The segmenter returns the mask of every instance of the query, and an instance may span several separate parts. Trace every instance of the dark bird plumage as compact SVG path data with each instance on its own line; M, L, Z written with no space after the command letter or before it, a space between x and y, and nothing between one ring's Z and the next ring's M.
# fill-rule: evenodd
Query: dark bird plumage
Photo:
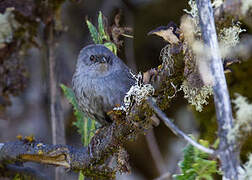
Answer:
M112 53L109 49L102 45L90 45L83 48L80 52L78 58L75 72L73 76L72 82L74 91L79 105L82 111L86 113L89 117L96 120L104 125L111 121L106 113L110 111L118 104L122 105L124 97L130 88L131 86L135 84L135 80L130 72L129 68L122 62L122 60Z

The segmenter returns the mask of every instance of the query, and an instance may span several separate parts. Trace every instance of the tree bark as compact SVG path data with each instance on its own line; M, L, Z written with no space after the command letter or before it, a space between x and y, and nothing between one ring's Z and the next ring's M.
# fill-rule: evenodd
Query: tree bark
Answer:
M223 68L223 66L220 54L219 49L216 32L213 11L212 6L210 0L197 0L197 5L199 13L200 23L203 41L207 50L206 57L208 61L209 59L211 72L210 76L212 77L213 82L214 99L216 112L218 125L218 137L220 138L219 151L218 155L221 162L221 168L224 173L223 178L228 179L238 179L238 169L239 163L238 156L238 152L235 147L235 141L229 142L227 135L233 126L233 122L231 104L228 90Z

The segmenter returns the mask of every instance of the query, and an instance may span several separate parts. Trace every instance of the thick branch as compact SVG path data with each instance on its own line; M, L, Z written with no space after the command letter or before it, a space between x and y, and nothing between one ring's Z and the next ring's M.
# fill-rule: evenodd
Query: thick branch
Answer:
M221 162L221 166L224 173L224 177L227 179L238 179L238 155L235 149L235 142L229 142L227 136L233 125L232 112L230 100L225 77L217 39L214 21L213 11L212 6L210 0L197 0L197 6L199 11L200 23L203 38L206 48L208 51L206 58L210 61L211 70L211 74L213 82L214 99L216 112L217 116L218 126L218 132L220 140L219 149L219 157Z
M123 145L127 141L131 138L135 138L137 134L138 134L144 131L143 126L148 127L147 123L141 125L141 123L133 124L124 119L123 122L114 121L112 125L104 127L98 130L95 135L92 139L88 147L80 148L75 148L70 146L64 145L55 145L45 144L41 142L33 140L28 139L24 139L13 142L1 143L0 150L0 164L8 164L16 162L27 162L27 161L53 165L60 166L74 170L82 170L84 175L99 178L107 178L109 179L114 177L115 171L111 168L102 166L105 160L113 155L119 151L119 147ZM134 111L137 113L131 116L138 117L137 112L142 113L142 111Z
M60 166L74 170L82 170L85 172L89 170L93 172L98 171L98 166L97 168L93 167L88 167L94 162L101 158L95 156L91 158L90 153L95 154L95 152L88 152L86 148L82 148L78 149L70 146L60 145L53 145L45 144L41 142L35 141L34 140L30 142L25 140L18 140L20 141L10 142L5 143L0 150L0 160L1 164L8 164L16 162L25 162L27 161L53 165ZM110 174L112 173L107 173Z

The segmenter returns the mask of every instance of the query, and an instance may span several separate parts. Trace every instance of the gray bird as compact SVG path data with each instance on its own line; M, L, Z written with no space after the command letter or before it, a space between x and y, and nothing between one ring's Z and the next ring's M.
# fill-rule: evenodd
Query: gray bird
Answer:
M102 45L88 45L81 50L78 58L75 72L73 76L72 83L75 94L79 105L82 111L86 113L90 118L94 119L100 123L100 124L105 125L111 122L107 112L111 111L117 104L123 105L123 100L130 87L135 84L135 80L130 72L129 68L122 62L122 60L112 53L109 49Z

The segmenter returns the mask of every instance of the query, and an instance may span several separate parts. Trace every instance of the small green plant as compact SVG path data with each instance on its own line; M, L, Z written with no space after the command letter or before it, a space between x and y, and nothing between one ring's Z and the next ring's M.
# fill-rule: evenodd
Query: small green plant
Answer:
M95 121L87 117L80 109L78 105L77 100L74 93L72 89L68 87L63 84L60 85L63 91L65 96L69 102L70 103L72 104L74 110L74 114L77 120L72 124L75 125L78 129L78 133L80 133L81 134L81 138L84 145L85 146L87 146L91 139L94 133L95 127Z
M101 12L99 12L98 19L98 31L96 28L89 20L86 20L87 25L91 36L94 43L97 44L102 44L112 51L115 54L117 54L117 48L115 44L110 40L110 36L108 34L105 30L104 24L103 21L103 16Z
M69 102L71 104L72 104L74 110L74 114L76 118L76 122L72 123L78 128L78 132L81 136L82 141L84 146L88 146L89 143L94 134L95 129L95 124L96 124L95 120L92 120L85 115L80 109L78 105L77 100L74 93L72 89L68 87L63 84L60 85L60 86L63 91L65 96ZM84 176L81 171L79 175L79 180L84 180Z
M177 180L213 180L213 179L212 175L218 173L219 173L217 169L217 162L214 160L210 160L209 155L206 153L201 151L195 147L191 145L189 145L184 149L183 154L184 154L183 161L179 162L179 166L181 169L181 174L179 174L173 175L173 178ZM200 140L200 144L206 147L210 147L208 141Z

